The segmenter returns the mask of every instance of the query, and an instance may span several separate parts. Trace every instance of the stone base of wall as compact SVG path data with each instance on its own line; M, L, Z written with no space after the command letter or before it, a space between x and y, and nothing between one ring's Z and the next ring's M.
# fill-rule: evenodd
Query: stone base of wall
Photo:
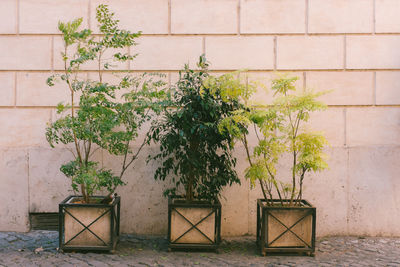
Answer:
M377 147L331 148L327 150L330 169L310 176L306 178L304 195L317 209L317 236L342 235L390 236L400 236L398 224L400 220L400 179L396 178L400 170L398 159L400 147L375 146ZM38 147L26 149L1 149L0 170L0 183L3 189L0 195L0 231L26 231L30 229L28 216L30 212L58 212L58 203L71 193L69 181L59 170L60 164L71 158L69 150L42 148ZM145 158L148 153L154 153L156 148L146 148L140 159L136 162L135 169L130 169L125 178L127 185L117 191L122 196L121 215L121 230L125 233L150 234L167 234L167 199L162 197L162 191L167 185L153 180L153 174L156 167L154 164L146 165ZM256 228L256 201L262 194L258 188L250 189L249 182L242 178L242 186L236 185L224 190L222 199L222 236L254 235ZM243 148L239 147L235 153L239 156L237 170L242 175L246 165ZM99 153L98 158L106 165L115 168L113 158Z

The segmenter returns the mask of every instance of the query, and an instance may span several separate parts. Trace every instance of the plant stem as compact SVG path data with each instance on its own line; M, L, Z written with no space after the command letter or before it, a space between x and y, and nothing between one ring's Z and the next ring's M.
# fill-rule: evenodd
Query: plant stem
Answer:
M84 202L87 203L89 203L89 197L86 192L85 185L83 184L81 184L81 190Z
M283 200L278 186L276 181L275 177L270 170L267 164L265 164L267 171L271 178L272 182L272 183L274 186L278 194L278 196L283 207ZM273 194L269 193L271 198L271 203L272 201L272 195ZM266 159L266 156L264 152L264 159Z
M193 201L193 182L194 178L192 172L191 173L189 176L189 178L186 191L186 198L187 202L189 202Z
M303 111L301 111L303 110L299 111L296 117L294 125L291 123L293 133L292 140L293 160L292 179L292 190L291 194L290 205L294 204L293 203L293 200L295 196L296 182L296 169L297 159L296 140L297 136L301 118Z
M302 173L300 177L300 186L299 193L297 199L297 200L299 204L300 205L301 205L302 195L302 193L303 181L306 170L304 167L302 170Z
M194 188L194 183L195 179L193 171L193 167L190 167L188 178L187 186L186 191L186 199L188 202L193 201L194 197L193 186ZM194 142L196 141L191 141L189 145L189 148L191 152L194 152L198 150L198 143Z
M71 94L71 116L72 122L74 125L74 111L75 113L74 106L74 91L71 84L70 79L68 72L67 65L67 61L65 58L64 63L64 69L66 77L66 81L70 90ZM82 157L79 144L76 135L74 128L75 127L72 127L72 131L74 140L74 143L80 165L82 167L83 162L82 161ZM81 183L81 192L85 203L89 203L89 198L87 194L85 185ZM65 55L67 55L67 46L65 43L64 50Z
M295 167L297 163L297 154L295 150L294 145L293 146L293 160L292 177L292 185L291 196L289 205L292 205L295 193L296 185L296 178Z
M102 50L99 51L98 62L98 68L99 82L102 83L102 73L101 64Z
M244 145L246 152L247 156L250 166L253 166L253 163L252 163L249 151L247 138L245 133L244 135L243 133L243 137L242 141ZM265 200L268 201L268 198L265 191L264 186L261 179L258 179L259 181L260 186L262 190L263 195Z

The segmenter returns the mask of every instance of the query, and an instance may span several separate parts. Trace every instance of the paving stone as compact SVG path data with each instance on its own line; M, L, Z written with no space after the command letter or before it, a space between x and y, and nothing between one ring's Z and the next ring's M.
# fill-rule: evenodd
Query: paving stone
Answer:
M316 257L276 256L260 257L259 253L253 236L247 236L224 239L221 245L220 254L209 252L167 252L167 242L164 236L123 235L114 254L102 253L61 253L56 251L58 232L46 231L33 231L28 233L0 232L0 266L77 266L400 266L400 238L342 237L330 237L317 240ZM34 253L35 248L43 247L43 251L39 253Z
M2 239L8 237L8 235L9 234L5 233L0 232L0 239Z
M16 236L12 235L5 238L8 242L13 242L17 240L18 238Z

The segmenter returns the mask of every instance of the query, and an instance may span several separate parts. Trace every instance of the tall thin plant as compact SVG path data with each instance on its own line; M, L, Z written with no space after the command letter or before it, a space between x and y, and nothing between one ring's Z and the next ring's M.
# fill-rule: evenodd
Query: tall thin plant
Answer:
M65 23L59 22L58 27L62 34L64 45L64 50L61 54L64 64L64 70L62 74L55 74L48 78L47 84L52 87L58 80L65 83L70 96L70 103L60 103L57 107L58 120L48 124L46 131L46 139L52 147L58 144L64 144L72 152L74 159L67 163L62 165L60 169L66 176L70 178L73 190L82 194L84 203L88 203L95 192L104 190L108 191L104 203L110 200L117 187L124 184L122 178L126 171L138 157L147 140L142 142L136 150L131 148L131 144L138 136L138 131L145 122L151 119L152 113L157 113L161 110L160 105L165 94L162 88L166 84L156 75L134 75L128 72L122 72L115 76L120 78L117 83L109 83L104 81L104 72L113 69L115 65L134 60L136 55L130 55L127 49L136 45L135 39L140 36L140 32L136 33L120 29L117 21L106 5L99 5L96 10L96 14L100 35L94 35L90 29L79 30L83 18ZM103 149L112 155L122 156L122 165L118 174L114 174L112 170L101 167L99 162L93 160L94 153L99 149ZM81 67L89 63L94 64L97 68L97 79L82 78Z

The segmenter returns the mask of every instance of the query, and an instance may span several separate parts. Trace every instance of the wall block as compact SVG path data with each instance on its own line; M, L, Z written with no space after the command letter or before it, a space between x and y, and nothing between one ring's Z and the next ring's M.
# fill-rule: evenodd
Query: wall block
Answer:
M51 66L51 37L33 36L0 36L0 50L4 52L0 58L0 70L50 70Z
M343 36L281 36L279 36L277 40L277 69L280 70L313 69L341 69L344 67L343 52Z
M400 71L380 71L376 73L376 105L400 105Z
M201 0L193 0L189 1L183 0L171 0L171 32L174 34L219 34L223 33L230 34L237 32L237 0L221 0L217 1Z
M349 69L400 69L400 52L397 48L400 46L400 36L394 35L373 35L369 36L348 36L346 43L346 67Z
M323 71L321 72L307 72L306 77L306 84L308 89L318 91L326 91L326 94L321 96L320 99L329 105L372 105L374 102L374 72L327 72Z
M20 16L19 29L21 34L55 34L60 33L58 29L58 22L69 22L78 18L84 18L81 24L83 28L88 26L88 18L89 0L59 0L55 1L51 0L20 0L19 9Z
M309 0L309 17L308 26L309 33L373 33L373 17L374 1L372 0Z
M15 82L15 77L14 79L15 74L12 72L4 72L0 73L0 106L13 106L14 104L15 94L14 90Z
M363 146L367 147L373 145L373 146L380 145L400 145L400 107L372 107L370 108L348 108L347 111L346 125L347 133L347 144L350 146Z
M0 180L1 188L3 193L0 196L1 205L0 206L0 231L14 231L25 232L29 230L29 226L28 209L29 203L28 168L28 155L27 150L23 148L19 149L11 148L1 148L0 151L2 157L0 157L0 173L1 171Z
M375 0L376 4L375 18L376 22L375 28L377 33L400 33L400 17L398 16L400 9L400 2L396 0Z
M306 17L305 12L306 8L305 1L291 0L240 0L241 5L240 14L241 21L240 26L240 31L242 34L265 33L305 33Z
M0 25L0 34L16 34L17 32L17 4L15 0L3 0L1 1L0 2L0 17L2 18L2 22Z
M269 70L273 69L274 63L274 58L273 53L274 45L272 37L255 37L206 37L206 55L211 64L211 68L217 70L235 70L239 69L258 70Z
M129 0L92 0L90 8L91 11L90 16L90 25L92 30L98 32L97 28L96 13L96 7L100 4L108 4L110 10L115 13L115 18L120 19L120 27L134 32L142 31L143 34L164 34L168 33L168 0L137 0L133 1Z

